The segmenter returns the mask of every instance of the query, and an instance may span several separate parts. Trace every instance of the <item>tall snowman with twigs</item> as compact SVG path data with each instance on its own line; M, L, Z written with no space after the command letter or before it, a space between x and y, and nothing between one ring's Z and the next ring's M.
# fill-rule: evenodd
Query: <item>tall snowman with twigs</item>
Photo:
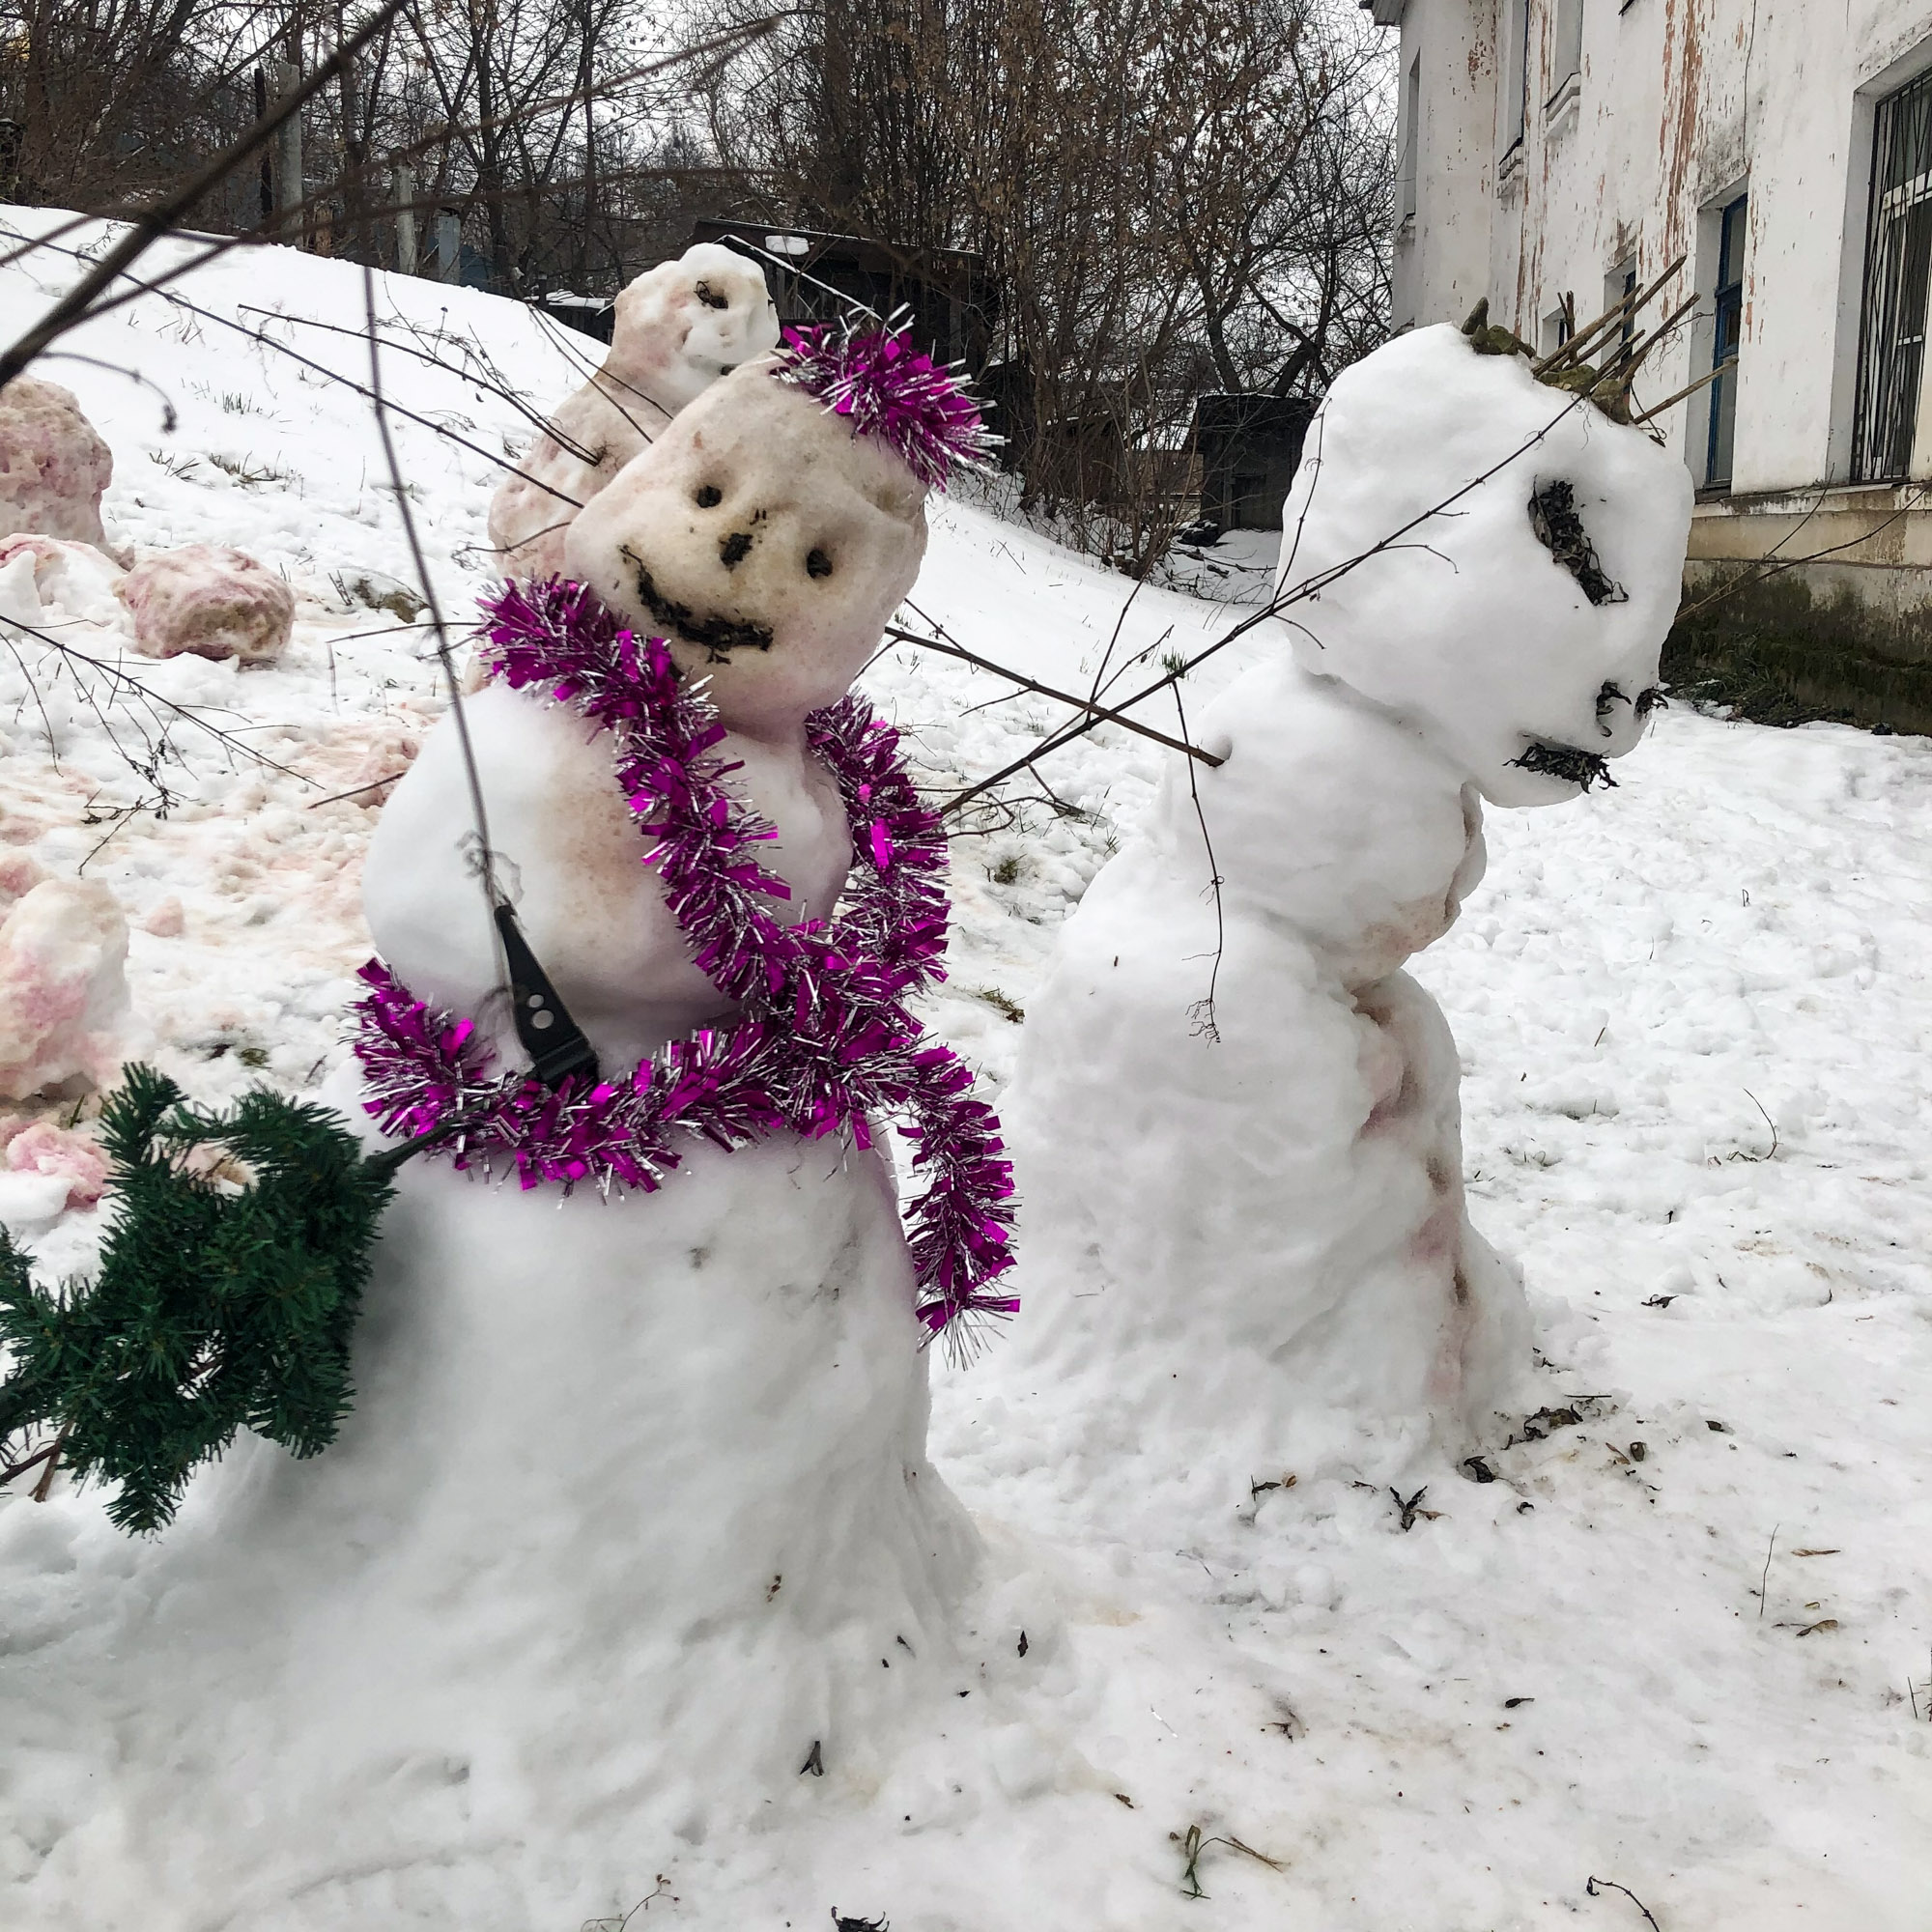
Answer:
M1272 650L1200 712L1193 736L1222 763L1170 768L1146 825L1102 870L1069 921L1029 1017L1018 1076L1005 1102L1023 1199L1028 1317L1006 1367L1066 1417L1065 1477L1087 1484L1159 1440L1168 1460L1146 1477L1204 1500L1247 1499L1256 1475L1397 1480L1443 1451L1465 1458L1525 1391L1530 1327L1520 1277L1472 1229L1464 1207L1457 1048L1439 1009L1404 964L1445 933L1484 873L1484 808L1560 805L1610 781L1608 762L1636 747L1659 694L1659 650L1676 610L1692 491L1682 462L1630 422L1626 395L1539 383L1522 357L1441 326L1401 336L1338 378L1313 423L1286 512Z

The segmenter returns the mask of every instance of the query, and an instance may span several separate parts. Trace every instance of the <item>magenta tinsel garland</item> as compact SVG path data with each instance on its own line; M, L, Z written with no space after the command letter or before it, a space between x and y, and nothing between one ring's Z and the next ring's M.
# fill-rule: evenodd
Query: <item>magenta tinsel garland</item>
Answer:
M889 327L860 330L848 323L784 329L776 377L818 398L832 413L851 418L854 435L878 436L890 444L923 484L944 490L954 468L982 468L997 440L986 429L964 377L913 348L905 330Z
M725 734L709 703L686 690L661 639L638 639L582 585L556 581L505 586L484 601L491 670L516 689L538 689L613 734L618 783L650 846L646 856L702 971L745 1011L741 1023L671 1042L620 1080L548 1088L526 1072L496 1073L471 1023L426 1008L376 961L364 967L356 1048L371 1093L365 1104L387 1133L420 1136L461 1119L446 1147L457 1166L512 1164L526 1189L549 1181L654 1190L678 1163L677 1138L696 1134L728 1151L783 1128L811 1137L845 1131L869 1146L868 1114L900 1114L926 1188L909 1211L908 1243L923 1296L917 1314L934 1335L964 1320L1015 1312L1018 1301L986 1292L1010 1267L1011 1179L993 1111L971 1096L972 1072L907 1011L902 1001L935 982L946 937L945 851L937 815L921 802L897 755L897 734L851 696L808 720L808 742L837 781L853 829L854 879L832 920L785 925L768 908L790 892L753 854L775 830L722 782L735 767L711 754Z

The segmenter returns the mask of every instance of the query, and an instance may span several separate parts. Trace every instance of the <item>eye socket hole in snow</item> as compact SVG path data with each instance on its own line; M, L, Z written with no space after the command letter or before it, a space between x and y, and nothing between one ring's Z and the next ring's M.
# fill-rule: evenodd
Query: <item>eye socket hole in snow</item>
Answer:
M1625 590L1605 574L1577 508L1572 484L1561 480L1540 485L1529 499L1528 511L1533 531L1557 564L1569 572L1593 606L1629 601Z

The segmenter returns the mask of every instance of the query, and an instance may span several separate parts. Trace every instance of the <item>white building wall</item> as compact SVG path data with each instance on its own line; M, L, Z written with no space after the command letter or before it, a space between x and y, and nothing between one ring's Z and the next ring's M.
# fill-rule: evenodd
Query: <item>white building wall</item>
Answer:
M1633 254L1646 282L1682 252L1689 259L1662 294L1669 308L1699 293L1698 318L1646 363L1645 394L1660 401L1711 364L1710 300L1717 273L1717 209L1741 188L1750 193L1732 494L1797 491L1849 477L1873 104L1932 60L1932 0L1582 0L1582 68L1575 87L1559 90L1552 75L1562 0L1528 0L1528 99L1523 139L1511 154L1510 33L1523 0L1377 0L1378 18L1400 17L1402 83L1415 71L1420 83L1414 216L1396 240L1396 322L1460 321L1480 295L1490 296L1492 316L1542 348L1542 323L1568 290L1582 320L1603 308L1606 275ZM1673 408L1662 425L1702 481L1709 393Z
M1398 328L1447 318L1460 322L1490 288L1494 179L1495 53L1492 0L1410 0L1403 14L1397 127L1405 131L1397 169L1412 185L1413 213L1398 225L1393 257L1393 317ZM1389 0L1381 0L1376 17L1393 25ZM1411 109L1411 87L1420 86Z

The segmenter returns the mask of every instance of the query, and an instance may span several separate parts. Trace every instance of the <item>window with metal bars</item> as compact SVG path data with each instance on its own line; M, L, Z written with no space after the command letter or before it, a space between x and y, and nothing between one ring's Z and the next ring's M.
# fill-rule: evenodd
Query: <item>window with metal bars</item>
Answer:
M1894 480L1910 474L1919 413L1920 387L1925 374L1928 271L1932 267L1932 72L1880 101L1876 108L1854 437L1854 477L1863 481Z

